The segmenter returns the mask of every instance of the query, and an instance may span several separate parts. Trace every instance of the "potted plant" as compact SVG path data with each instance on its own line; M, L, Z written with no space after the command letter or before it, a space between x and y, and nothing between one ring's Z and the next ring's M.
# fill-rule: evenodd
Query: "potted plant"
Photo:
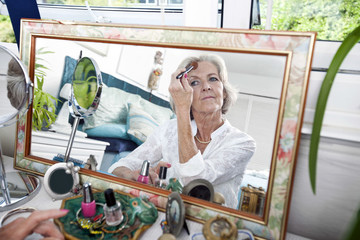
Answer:
M41 62L45 61L43 58L37 57L35 67L35 74L36 84L34 88L33 110L32 121L32 126L33 130L44 130L48 128L56 119L56 105L60 100L56 98L47 92L43 91L43 87L44 81L46 74L45 70L49 69ZM45 51L44 48L40 48L37 52L37 55L53 53L49 51Z
M309 173L311 185L314 195L316 192L316 170L318 149L320 138L320 134L322 126L323 119L325 112L327 100L334 80L337 73L343 61L352 48L359 42L360 38L360 25L346 37L340 46L332 60L322 84L319 94L315 111L311 138L310 142L309 163ZM359 209L352 225L349 229L348 235L346 239L351 240L360 239L360 209Z

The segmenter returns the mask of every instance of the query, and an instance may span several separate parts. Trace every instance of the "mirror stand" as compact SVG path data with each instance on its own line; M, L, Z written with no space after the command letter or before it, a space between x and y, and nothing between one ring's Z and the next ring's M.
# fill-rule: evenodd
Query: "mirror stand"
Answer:
M23 204L29 201L39 192L40 188L40 180L36 176L23 172L10 172L6 173L5 169L3 155L0 149L0 182L1 186L0 199L0 212L10 210Z
M70 154L74 140L78 126L80 121L80 117L78 116L77 115L74 119L73 125L68 144L65 154L64 158L64 162L65 162L68 169L65 172L72 175L73 179L79 179L78 173L80 169L80 167L76 166L75 167L73 162L69 162ZM79 193L80 189L81 191L81 185L80 187L79 181L75 181L74 184L72 191L75 194Z
M50 167L46 172L44 178L44 185L47 192L54 200L69 197L80 192L81 188L79 177L78 173L80 169L78 166L74 166L73 162L69 161L70 155L71 150L76 132L78 125L79 125L80 117L76 116L73 125L66 150L64 158L64 162L55 164Z
M44 186L49 195L54 199L62 199L79 193L82 187L79 181L79 174L80 166L74 166L73 161L69 161L70 154L80 119L92 115L96 110L100 100L102 85L102 80L100 71L96 63L93 59L85 57L81 58L81 53L73 75L72 89L69 101L69 110L74 119L72 126L72 130L70 135L65 154L63 163L57 163L51 166L46 172L44 178Z
M3 46L0 46L0 57L1 61L0 76L0 99L0 127L11 125L17 121L17 116L20 117L26 113L32 100L32 84L25 68L16 55ZM40 181L38 177L24 172L14 172L6 173L2 151L0 143L0 182L1 186L0 199L0 211L6 211L25 203L32 199L40 190Z

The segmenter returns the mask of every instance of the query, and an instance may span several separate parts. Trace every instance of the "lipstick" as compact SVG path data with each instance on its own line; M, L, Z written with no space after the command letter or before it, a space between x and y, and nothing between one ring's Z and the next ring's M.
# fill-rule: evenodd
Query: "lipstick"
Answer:
M81 207L83 216L86 218L90 218L94 216L96 212L96 205L93 195L91 187L91 183L86 182L83 186L83 200L81 203Z
M145 160L142 165L142 166L139 177L138 177L137 181L143 183L148 184L149 182L149 170L150 162L147 160Z

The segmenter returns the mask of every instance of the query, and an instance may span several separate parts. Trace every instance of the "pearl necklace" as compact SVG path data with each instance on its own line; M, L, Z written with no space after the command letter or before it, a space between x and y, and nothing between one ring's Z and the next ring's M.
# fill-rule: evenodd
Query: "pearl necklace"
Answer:
M200 143L204 144L208 144L211 142L211 138L209 141L202 141L196 136L198 135L195 135L195 139Z

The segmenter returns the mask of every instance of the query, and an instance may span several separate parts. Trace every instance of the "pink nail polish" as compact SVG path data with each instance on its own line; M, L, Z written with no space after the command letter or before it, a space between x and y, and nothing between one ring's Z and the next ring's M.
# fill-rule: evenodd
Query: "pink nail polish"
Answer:
M81 203L81 207L83 216L86 218L90 218L94 216L96 212L96 204L94 199L93 196L91 188L91 183L84 183L83 188L83 200Z
M145 160L142 165L141 171L139 176L137 180L139 182L147 184L149 183L149 170L150 162L147 160Z
M171 163L167 163L167 167L171 167Z
M184 78L188 78L188 74L186 72L184 75Z
M69 209L60 209L60 211L68 213L69 211Z

